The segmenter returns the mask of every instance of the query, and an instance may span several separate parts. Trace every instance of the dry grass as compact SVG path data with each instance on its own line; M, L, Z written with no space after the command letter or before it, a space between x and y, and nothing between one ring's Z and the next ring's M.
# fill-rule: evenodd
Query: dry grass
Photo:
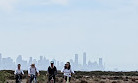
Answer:
M103 72L99 71L87 72L83 72L79 71L77 72L76 73L76 74L72 76L72 78L71 83L138 83L138 73L136 72ZM13 71L8 70L10 71L0 71L0 83L15 83L14 78ZM38 78L38 83L47 83L47 76L44 74L48 73L45 71L41 71L40 74L41 74ZM63 82L62 73L58 72L58 75L56 77L56 83L61 83ZM28 83L27 80L28 80L27 73L25 70L25 75L23 77L23 83Z

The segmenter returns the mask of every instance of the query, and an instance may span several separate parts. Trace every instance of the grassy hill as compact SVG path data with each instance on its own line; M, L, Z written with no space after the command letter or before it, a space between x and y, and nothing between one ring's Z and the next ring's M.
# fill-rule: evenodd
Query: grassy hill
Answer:
M109 72L97 71L85 72L81 71L77 71L76 70L75 75L72 76L72 83L132 83L130 82L138 83L137 80L138 82L138 72ZM1 71L0 72L0 83L15 83L14 80L15 79L14 76L14 71L8 70L3 70ZM38 78L38 83L46 83L47 81L46 71L40 71L40 75L41 74ZM63 79L61 78L63 78L63 74L60 72L58 72L58 75L56 77L56 82L58 83L62 83ZM27 83L28 78L27 73L27 71L23 71L25 72L25 75L23 77L24 83Z

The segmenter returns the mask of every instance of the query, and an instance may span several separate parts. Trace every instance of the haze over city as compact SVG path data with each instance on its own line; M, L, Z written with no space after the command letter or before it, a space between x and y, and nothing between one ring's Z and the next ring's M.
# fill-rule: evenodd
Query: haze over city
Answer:
M103 58L103 65L105 65L105 70L115 70L113 69L128 71L134 71L138 70L138 60L137 62L138 54L138 23L137 25L138 19L138 0L104 0L106 1L98 0L40 0L11 0L5 1L7 0L0 0L0 52L3 58L11 57L15 63L17 56L22 55L23 60L29 60L29 57L33 57L35 59L39 60L39 56L43 56L50 60L55 59L58 61L65 62L71 59L75 60L74 59L74 55L77 54L79 55L79 63L83 64L83 52L87 52L87 62L90 61L92 62L97 61L98 63L99 58Z
M18 64L21 64L23 70L28 70L26 69L30 68L31 63L32 64L35 64L37 68L38 66L39 70L46 70L47 72L47 68L50 66L50 62L53 61L55 66L57 67L57 70L62 70L65 65L66 62L56 60L56 59L49 60L48 57L42 56L39 57L39 59L34 59L33 57L29 57L29 60L23 60L23 59L22 55L19 55L16 59L16 61L12 61L14 60L10 57L4 58L3 59L2 54L0 54L0 70L14 70ZM76 71L105 71L105 67L103 63L103 59L101 58L99 58L98 62L96 61L93 62L89 60L88 62L87 59L87 55L85 51L82 56L83 56L83 63L79 63L79 55L77 54L74 55L74 59L71 59L67 62L70 62L72 69ZM115 71L117 71L116 69Z

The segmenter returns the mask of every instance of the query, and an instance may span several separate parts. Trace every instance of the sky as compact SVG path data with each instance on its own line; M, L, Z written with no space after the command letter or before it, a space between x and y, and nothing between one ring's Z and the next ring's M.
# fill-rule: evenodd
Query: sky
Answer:
M15 60L18 55L22 55L24 60L28 60L31 55L34 58L38 59L40 55L45 57L49 59L53 59L54 58L60 61L69 61L69 59L74 59L74 56L76 53L79 54L79 62L82 63L82 56L83 52L87 52L87 61L98 61L98 58L102 58L105 64L106 70L113 70L114 68L118 68L118 70L138 70L138 60L137 62L138 54L138 0L0 0L0 53L2 53L3 57L11 57Z

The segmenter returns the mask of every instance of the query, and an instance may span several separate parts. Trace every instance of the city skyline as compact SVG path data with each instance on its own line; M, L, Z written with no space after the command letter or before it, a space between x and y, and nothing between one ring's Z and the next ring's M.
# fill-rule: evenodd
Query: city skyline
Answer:
M66 62L68 62L68 61L64 62L63 61L59 61L55 59L50 60L46 57L42 56L41 55L39 59L37 59L37 60L32 57L29 58L29 60L23 60L23 59L22 55L20 55L17 57L15 63L11 57L3 58L2 59L2 54L0 54L0 70L13 70L15 69L17 64L21 64L22 65L22 69L27 70L29 66L33 63L37 64L36 65L36 67L37 67L41 70L47 70L46 67L47 69L50 64L50 61L54 61L54 65L57 66L58 70L61 70L64 66ZM99 58L99 63L95 61L94 62L90 61L87 61L86 58L87 56L85 51L83 54L83 63L79 63L78 54L75 54L74 57L74 61L73 59L69 59L69 61L71 64L72 68L77 71L104 71L104 68L106 67L104 67L102 58Z

